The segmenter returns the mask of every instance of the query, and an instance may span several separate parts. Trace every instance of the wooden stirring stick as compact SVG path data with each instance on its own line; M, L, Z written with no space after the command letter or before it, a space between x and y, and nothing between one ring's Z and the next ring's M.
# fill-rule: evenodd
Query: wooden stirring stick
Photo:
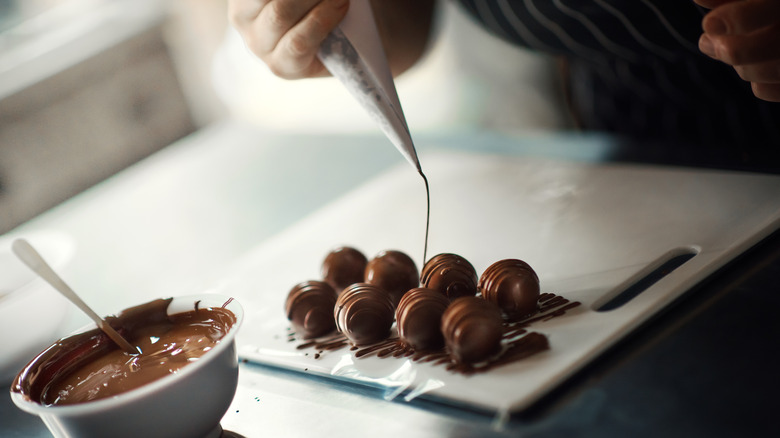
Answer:
M68 299L91 318L98 326L105 333L117 344L128 353L133 354L139 354L138 349L132 345L125 339L112 327L92 310L53 270L35 249L25 239L16 239L12 244L12 249L16 256L32 270Z

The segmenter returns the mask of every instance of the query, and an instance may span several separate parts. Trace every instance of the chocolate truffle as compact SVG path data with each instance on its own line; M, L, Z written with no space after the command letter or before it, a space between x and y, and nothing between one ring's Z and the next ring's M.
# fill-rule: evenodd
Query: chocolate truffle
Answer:
M394 250L389 250L381 252L367 264L365 272L365 282L379 287L389 293L393 306L397 305L403 295L410 289L418 287L419 283L419 278L418 271L413 261L409 256L402 252Z
M438 349L444 345L444 340L441 331L441 319L444 312L450 303L447 298L436 290L424 288L414 288L405 293L401 299L396 310L396 322L400 339L406 344L417 350L427 350Z
M503 320L500 309L494 304L478 297L463 297L453 300L442 316L442 333L447 347L455 362L472 364L485 361L500 352L503 332Z
M328 334L336 328L333 316L333 310L336 302L337 294L329 284L321 281L308 281L296 285L289 293L285 305L287 317L291 322L295 330L305 339L315 338Z
M474 267L464 258L456 254L444 253L435 256L428 260L422 269L421 280L422 287L434 289L438 291L451 300L464 296L472 296L476 295L478 278Z
M540 293L540 286L538 277L534 270L525 261L514 259L506 259L494 263L485 270L479 280L478 288L485 299L498 305L510 320L518 320L535 312L537 308L537 303Z
M376 343L388 337L394 318L394 307L387 292L377 286L365 283L355 283L344 289L337 299L333 314L337 329L341 332L355 345L362 345Z
M368 261L364 254L358 250L350 247L339 247L330 252L324 259L321 272L324 281L330 284L337 293L339 293L348 286L355 283L359 283L364 281L364 274Z

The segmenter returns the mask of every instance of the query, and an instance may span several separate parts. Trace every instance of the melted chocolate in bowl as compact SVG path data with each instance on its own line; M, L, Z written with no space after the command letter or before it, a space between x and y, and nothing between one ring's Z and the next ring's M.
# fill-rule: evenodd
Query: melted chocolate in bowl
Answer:
M166 311L172 299L155 301L125 310L119 316L106 318L107 322L140 350L141 354L129 354L118 348L107 336L97 329L72 336L59 341L33 359L17 377L12 386L12 391L21 393L31 400L46 406L77 404L110 397L142 386L171 374L175 374L183 367L197 360L217 345L236 323L237 319L233 312L223 307L198 308L169 316Z

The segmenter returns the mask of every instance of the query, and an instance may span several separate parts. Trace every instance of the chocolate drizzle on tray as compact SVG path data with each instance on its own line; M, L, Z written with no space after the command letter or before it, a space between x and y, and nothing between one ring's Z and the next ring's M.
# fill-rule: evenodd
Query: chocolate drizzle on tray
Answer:
M408 358L416 362L443 366L451 372L466 374L485 372L500 366L521 360L551 348L546 335L528 329L531 324L561 316L581 304L551 293L540 293L538 276L525 261L514 259L501 260L489 266L478 280L473 267L465 258L454 254L440 254L431 258L423 268L421 278L417 279L417 268L407 255L399 251L383 251L367 263L361 253L353 248L341 247L330 253L323 263L329 276L340 276L339 270L350 271L352 280L358 280L354 272L360 268L365 270L364 279L336 291L337 299L335 305L331 305L332 295L316 304L308 299L304 313L315 312L319 315L332 314L335 330L315 335L291 315L296 314L293 297L300 295L301 284L291 289L286 305L286 311L294 329L288 332L289 343L304 339L296 348L300 350L315 349L314 359L319 359L328 352L349 348L356 358ZM342 255L349 254L348 263L333 263L335 253Z

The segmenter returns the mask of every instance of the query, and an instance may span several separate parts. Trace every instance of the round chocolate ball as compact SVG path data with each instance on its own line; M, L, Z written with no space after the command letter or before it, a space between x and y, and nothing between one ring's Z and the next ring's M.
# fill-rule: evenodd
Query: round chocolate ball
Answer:
M422 287L434 289L438 291L451 300L464 296L472 296L476 295L478 278L474 267L464 258L456 254L444 253L435 256L428 260L422 269L421 280Z
M494 304L478 297L463 297L453 300L442 316L442 333L447 347L455 362L472 364L485 361L500 352L503 333L503 320L500 309Z
M374 285L363 283L356 283L346 287L338 297L333 313L337 329L341 332L355 345L362 345L375 343L384 340L389 336L394 317L394 307L387 292Z
M323 262L321 273L324 281L328 283L339 293L348 286L355 283L360 283L364 281L364 274L368 261L364 254L358 250L350 247L339 247L328 253Z
M414 288L405 293L401 299L396 310L396 322L400 339L406 344L417 350L429 350L441 348L444 344L444 340L441 330L441 319L444 312L451 302L447 298L436 290L424 288Z
M478 288L485 299L498 305L510 320L517 320L534 313L537 308L537 303L540 293L540 285L538 277L534 270L525 261L514 259L506 259L494 263L485 270L479 280Z
M286 314L296 332L300 334L304 339L316 338L330 333L336 328L333 316L333 311L337 297L335 290L327 283L320 281L307 281L294 286L289 293L285 305Z
M387 250L381 252L367 264L365 272L365 282L379 287L389 293L394 308L406 292L411 289L419 286L419 276L417 268L413 260L403 252L395 250Z

